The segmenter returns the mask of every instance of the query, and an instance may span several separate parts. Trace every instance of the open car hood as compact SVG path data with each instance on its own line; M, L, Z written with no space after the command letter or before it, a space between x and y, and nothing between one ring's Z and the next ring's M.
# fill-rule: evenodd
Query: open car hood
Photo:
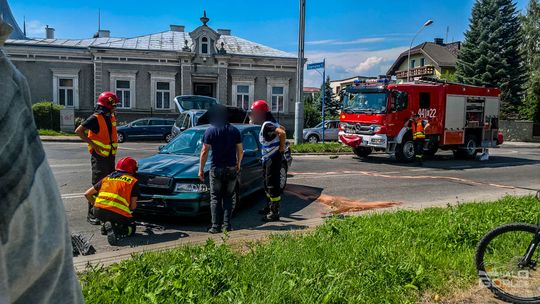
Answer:
M249 119L248 115L246 111L240 108L231 106L227 106L228 118L228 122L234 124L242 124L249 123ZM206 111L197 121L197 125L201 125L210 124L208 111L207 113Z
M183 96L178 96L173 99L180 113L191 110L208 110L212 106L218 103L217 99L212 97L193 95L181 95Z

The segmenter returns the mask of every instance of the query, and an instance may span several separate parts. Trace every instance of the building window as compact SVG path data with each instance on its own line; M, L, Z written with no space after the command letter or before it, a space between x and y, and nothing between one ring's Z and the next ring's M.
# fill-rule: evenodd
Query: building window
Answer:
M410 68L415 68L415 59L412 59L410 62Z
M206 37L202 37L201 40L201 53L204 54L208 54L209 52L209 47L208 38Z
M131 90L130 81L128 80L116 80L116 94L119 100L118 108L130 108L131 106Z
M171 93L170 87L170 83L168 82L158 82L160 81L156 82L156 109L170 109Z
M73 107L74 105L74 79L72 78L59 78L58 81L59 82L58 89L58 104L64 106L69 107Z
M420 61L420 66L425 66L425 58L421 58Z
M285 102L284 87L282 86L272 86L271 94L271 110L274 112L283 112L284 110L284 100Z
M236 102L237 106L247 111L250 107L249 89L249 85L237 85L236 90Z
M53 102L59 105L69 108L79 108L78 80L78 70L59 70L53 69Z

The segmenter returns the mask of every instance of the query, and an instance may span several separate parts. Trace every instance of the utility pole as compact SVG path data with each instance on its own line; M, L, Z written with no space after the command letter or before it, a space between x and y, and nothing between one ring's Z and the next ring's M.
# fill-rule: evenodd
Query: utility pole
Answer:
M295 106L294 140L294 144L300 144L303 140L304 107L303 100L303 83L304 61L304 53L305 31L305 14L306 0L299 0L299 13L300 11L299 20L298 45L297 72L297 76L296 80L297 88Z
M326 85L326 75L325 58L323 61L323 65L324 67L323 72L322 99L322 142L324 145L325 141L325 109Z

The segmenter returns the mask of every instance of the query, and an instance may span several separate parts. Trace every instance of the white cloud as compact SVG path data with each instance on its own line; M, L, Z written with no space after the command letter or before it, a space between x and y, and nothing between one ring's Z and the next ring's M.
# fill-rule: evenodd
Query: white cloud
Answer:
M38 20L31 20L26 22L26 26L27 36L31 37L44 36L45 36L45 24L44 24Z
M407 50L408 46L403 46L387 49L373 50L357 49L337 51L315 51L307 52L306 56L310 62L317 62L326 59L327 67L326 71L331 79L343 79L348 77L361 75L364 76L376 76L381 74L385 74L388 69L391 65L403 51ZM322 82L320 74L315 71L305 71L304 85L309 86L320 86Z
M380 57L372 56L373 57L368 57L367 59L360 63L352 69L355 72L359 73L363 73L370 70L371 69L382 62L384 58Z
M317 45L328 44L332 44L336 42L336 40L330 39L326 40L322 40L308 41L304 42L309 45Z

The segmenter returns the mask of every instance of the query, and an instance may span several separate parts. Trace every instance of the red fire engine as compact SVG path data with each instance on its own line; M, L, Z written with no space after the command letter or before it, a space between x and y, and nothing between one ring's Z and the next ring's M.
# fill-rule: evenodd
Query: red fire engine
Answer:
M498 130L498 123L500 103L500 89L464 85L428 78L422 78L413 83L393 84L386 79L370 80L366 82L356 81L354 85L348 87L340 93L343 105L340 121L339 140L352 148L359 157L366 157L374 151L384 151L395 156L397 160L407 162L413 160L415 155L411 132L407 125L408 120L417 113L431 125L426 130L426 143L423 154L433 155L440 149L453 151L456 157L472 159L476 157L477 152L483 148L495 147L503 143L502 135Z

